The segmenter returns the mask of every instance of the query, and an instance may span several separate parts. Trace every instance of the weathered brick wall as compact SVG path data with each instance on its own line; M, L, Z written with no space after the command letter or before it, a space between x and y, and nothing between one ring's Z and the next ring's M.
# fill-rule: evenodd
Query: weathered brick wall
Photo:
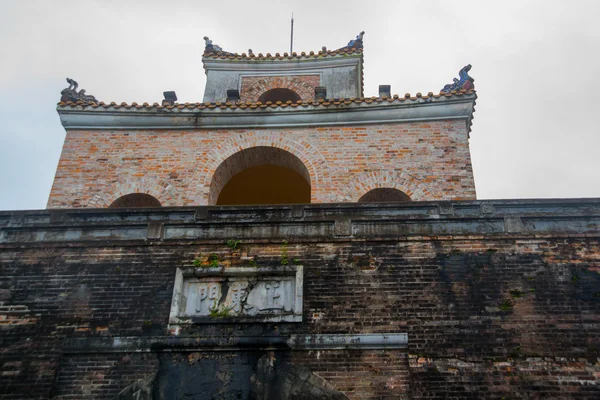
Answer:
M469 151L468 135L463 121L440 121L438 122L371 125L347 127L233 130L161 131L68 131L48 204L48 208L81 207L106 207L119 197L131 193L147 193L157 198L163 206L215 204L216 198L210 198L210 186L218 167L229 157L242 150L260 146L274 147L289 152L303 163L310 175L311 199L312 203L354 202L371 189L382 187L396 188L406 193L414 200L447 200L472 199L476 197Z
M61 358L60 368L56 377L52 398L57 399L63 399L102 398L111 399L118 395L126 386L141 379L153 378L158 367L158 362L156 354L144 354L128 353L126 354L105 354L66 355Z
M258 102L261 95L269 90L283 88L292 90L299 95L302 101L312 101L314 98L314 91L315 87L320 86L320 75L297 75L275 76L243 76L241 79L241 84L240 97L243 102Z
M135 381L170 371L160 357L168 357L171 369L180 358L187 368L198 362L193 349L169 349L167 354L164 347L140 346L141 354L117 347L97 351L65 340L103 338L162 338L165 347L169 336L167 324L176 267L189 266L199 254L218 254L222 266L245 265L249 256L261 265L281 265L282 256L304 265L304 319L302 323L218 324L184 328L179 337L229 338L243 335L272 337L294 333L371 333L408 332L407 350L355 350L283 351L286 363L307 368L353 399L394 398L598 398L600 391L600 246L598 233L567 233L578 220L598 232L598 217L581 215L579 210L556 205L563 213L561 217L548 216L556 233L474 233L468 229L476 214L464 219L464 234L395 236L374 228L369 240L337 236L289 238L284 251L281 237L242 240L241 248L233 251L219 239L196 240L108 240L40 242L44 236L39 232L32 243L13 241L10 225L0 232L0 275L1 311L0 398L111 398ZM41 232L42 219L32 216L29 230ZM147 211L123 215L123 221L141 219ZM456 217L436 217L437 224L456 224ZM95 224L102 224L102 217L81 215ZM373 207L361 215L372 219ZM233 379L216 374L214 379ZM58 221L52 229L63 229Z
M305 352L294 352L290 354L291 362L306 366L312 371L327 380L351 399L391 399L410 398L408 359L407 352L398 350L332 350L328 351L322 351L317 355Z

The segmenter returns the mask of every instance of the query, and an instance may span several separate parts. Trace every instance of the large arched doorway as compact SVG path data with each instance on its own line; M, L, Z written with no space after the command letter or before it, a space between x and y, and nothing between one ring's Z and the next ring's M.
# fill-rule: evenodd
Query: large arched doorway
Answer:
M360 203L366 203L389 202L402 202L411 201L411 199L408 195L401 191L397 189L393 188L377 188L371 190L362 196L358 201Z
M125 208L148 207L161 207L160 201L154 197L148 194L142 193L132 193L120 197L114 201L109 205L109 208Z
M300 159L287 151L272 147L260 146L240 151L226 159L216 170L211 183L209 198L209 204L224 205L288 204L299 203L310 203L310 197L311 193L309 172Z

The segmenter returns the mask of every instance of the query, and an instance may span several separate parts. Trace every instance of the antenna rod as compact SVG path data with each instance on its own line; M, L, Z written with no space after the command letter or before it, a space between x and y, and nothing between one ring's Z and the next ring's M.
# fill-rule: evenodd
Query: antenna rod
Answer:
M293 29L294 21L293 14L292 12L291 25L291 32L290 49L290 55L292 54L293 50Z

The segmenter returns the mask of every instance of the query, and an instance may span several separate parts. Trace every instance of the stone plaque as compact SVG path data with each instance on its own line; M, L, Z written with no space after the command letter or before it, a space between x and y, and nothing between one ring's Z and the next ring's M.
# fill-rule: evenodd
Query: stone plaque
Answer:
M241 322L302 322L302 266L276 268L193 268L177 270L170 317L170 325L202 323Z

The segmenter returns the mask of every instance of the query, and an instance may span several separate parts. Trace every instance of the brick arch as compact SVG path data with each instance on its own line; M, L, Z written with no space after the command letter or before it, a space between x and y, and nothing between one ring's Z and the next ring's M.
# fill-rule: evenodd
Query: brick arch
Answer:
M316 86L319 86L320 78L318 75L308 75L304 76L278 76L256 77L244 77L242 81L242 89L240 95L242 101L257 102L262 94L270 90L284 88L289 89L298 94L303 101L312 101L314 98L314 90Z
M312 145L304 140L298 141L291 140L280 133L267 132L257 133L251 133L241 134L214 147L206 157L205 168L197 171L197 176L200 181L203 177L203 186L200 195L200 204L210 204L214 199L210 199L210 189L215 173L220 165L233 155L241 151L256 147L272 147L289 152L300 160L308 172L309 182L311 186L311 202L319 202L322 188L327 187L330 180L326 165L326 161L319 151Z
M379 188L391 188L399 190L406 194L414 201L436 200L437 196L424 183L406 173L399 171L376 170L362 173L351 178L351 182L343 191L343 201L348 202L357 202L365 194L371 190Z
M167 181L162 179L150 177L142 177L137 179L129 177L114 184L110 189L98 194L94 195L90 202L90 207L104 208L109 206L117 199L125 195L135 193L142 193L150 195L154 197L160 202L162 206L177 206L182 205L179 198L179 195L175 187Z

